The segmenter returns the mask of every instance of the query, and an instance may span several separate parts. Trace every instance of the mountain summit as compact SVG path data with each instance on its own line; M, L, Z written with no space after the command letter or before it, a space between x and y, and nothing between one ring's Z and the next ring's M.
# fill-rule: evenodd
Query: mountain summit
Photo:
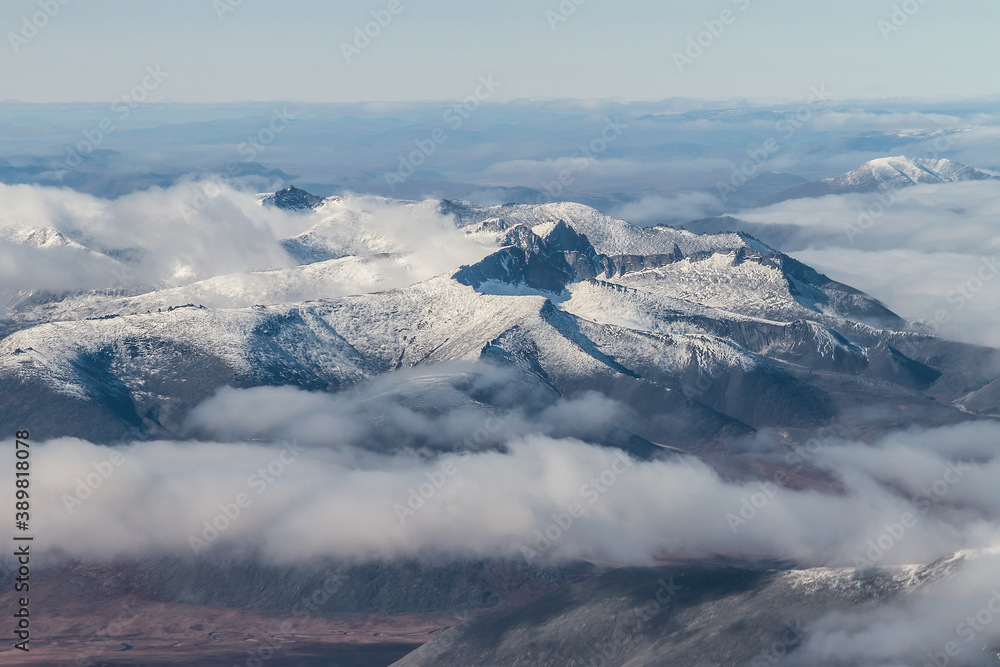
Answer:
M829 183L832 189L839 192L857 191L868 192L890 183L908 185L990 179L992 176L966 165L946 159L911 159L903 156L874 159L865 163L858 168L836 178L826 180L821 182Z
M946 159L927 159L899 156L879 158L866 162L855 169L839 176L797 186L784 191L764 201L762 205L773 204L783 200L838 194L874 192L884 187L896 189L915 185L992 179L996 177L972 167Z
M483 247L467 261L432 275L405 275L421 251L376 234L350 202L329 198L313 228L281 243L301 265L216 277L183 286L128 295L83 293L20 308L0 337L0 403L23 407L0 415L0 429L12 430L42 414L73 414L74 420L53 420L45 437L70 435L108 443L128 437L157 438L184 431L187 412L222 387L293 386L303 390L336 393L392 371L447 362L482 363L505 370L547 396L573 397L595 392L630 407L626 436L692 450L760 428L811 429L861 409L875 397L904 407L926 424L955 423L971 411L989 413L996 391L988 352L908 331L906 322L872 297L833 280L745 233L697 234L667 227L640 228L577 203L483 206L458 201L394 202L404 215L444 214L455 227L447 238L476 240ZM658 445L646 444L639 454L652 455ZM622 445L613 433L599 443ZM488 403L479 394L467 398L480 406ZM381 282L386 274L396 274L392 285Z
M262 200L262 204L266 206L273 206L284 210L295 211L303 211L314 210L320 207L325 200L321 197L312 194L304 190L291 186L289 186L284 189L278 191Z

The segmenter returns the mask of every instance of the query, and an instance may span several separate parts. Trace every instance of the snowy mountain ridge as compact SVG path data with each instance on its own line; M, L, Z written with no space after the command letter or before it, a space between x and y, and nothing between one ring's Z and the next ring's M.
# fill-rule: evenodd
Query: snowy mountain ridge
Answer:
M876 192L884 188L894 189L926 184L937 184L989 180L997 177L972 167L947 159L911 158L904 156L893 156L873 159L848 172L838 176L796 186L765 199L760 205L767 205L790 199L817 197L840 194Z
M867 162L855 169L838 177L822 181L830 184L834 192L871 191L891 184L910 185L933 183L944 183L974 180L985 180L993 177L969 166L944 159L908 158L904 156L880 158Z
M315 391L338 391L393 370L457 361L504 366L555 397L597 392L631 407L634 418L624 427L644 441L700 447L725 433L749 433L760 427L810 428L864 404L870 392L891 395L926 419L944 422L966 418L952 403L987 387L996 378L971 376L990 352L959 346L955 365L940 368L943 341L906 331L906 323L873 298L834 281L746 234L699 235L667 227L641 229L576 203L490 207L450 201L398 202L333 198L307 213L316 223L296 237L301 247L338 256L289 267L228 275L127 296L90 291L20 308L0 341L0 376L8 390L33 396L36 408L76 412L94 439L171 436L183 428L185 412L222 386L290 385ZM938 384L941 402L923 394Z

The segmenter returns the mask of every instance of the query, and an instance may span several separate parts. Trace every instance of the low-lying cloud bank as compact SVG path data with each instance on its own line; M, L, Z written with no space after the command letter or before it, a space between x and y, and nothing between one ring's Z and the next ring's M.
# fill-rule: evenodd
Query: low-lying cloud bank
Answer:
M257 196L214 181L182 182L169 188L152 188L110 201L66 189L24 185L0 185L0 305L14 311L30 292L43 291L60 295L102 290L131 294L161 290L138 304L145 308L194 302L214 307L237 307L342 296L406 286L477 261L493 250L459 231L450 217L439 214L435 200L413 203L349 195L308 213L292 213L258 204ZM304 248L318 256L302 258L288 249ZM306 231L306 236L288 243Z
M626 220L634 225L643 227L661 224L679 224L709 216L722 210L722 204L716 196L705 192L687 192L664 196L660 195L647 195L636 201L623 204L610 212L613 216Z
M110 201L63 188L0 185L0 201L4 206L0 219L0 238L9 253L11 244L20 241L28 255L10 269L5 288L28 290L43 287L54 290L74 290L142 285L173 286L224 273L291 266L291 260L276 239L302 231L304 221L282 211L258 206L253 197L216 184L182 183L167 189L153 188ZM65 252L74 252L75 270L63 284L45 277L66 260L50 252L52 245L61 246ZM48 243L24 242L23 236L43 233L52 239Z
M788 201L762 209L740 213L736 216L770 231L757 232L779 248L833 278L880 298L902 316L923 322L928 329L950 339L1000 347L1000 234L996 222L1000 207L1000 181L983 181L911 187L877 194L832 196Z
M567 400L518 380L507 371L469 363L398 371L335 395L284 387L221 390L190 413L185 441L142 442L114 448L71 438L32 443L32 531L43 548L36 558L52 564L67 558L91 562L169 555L195 559L217 556L260 559L271 564L304 563L323 558L358 560L389 558L512 558L528 567L565 559L591 559L643 565L670 559L720 556L751 561L790 560L798 567L830 566L864 569L931 562L968 549L975 555L943 579L879 607L836 611L806 620L794 646L778 647L790 664L935 664L932 656L948 655L954 664L985 665L983 649L1000 636L1000 585L1000 499L994 491L1000 468L996 447L1000 423L981 421L934 429L899 431L871 444L830 437L768 454L767 433L755 439L757 460L785 465L759 481L731 482L698 458L681 455L649 462L594 442L608 442L617 425L634 418L625 406L592 393ZM807 465L827 472L837 483L795 490L781 485ZM13 493L10 458L3 465L2 493Z
M568 435L571 424L590 414L590 423L576 425L576 434L599 433L620 407L595 397L553 401L539 412L502 414L465 404L435 415L391 401L374 386L365 396L333 397L286 389L224 390L192 414L191 428L203 437L225 436L226 441L146 442L114 450L69 437L33 445L34 487L35 526L49 553L92 559L159 553L194 554L220 548L258 549L266 559L284 561L321 557L484 556L595 558L646 564L660 557L722 554L735 557L793 559L801 565L865 566L928 562L962 549L981 549L999 545L1000 500L994 490L1000 467L993 445L1000 436L1000 425L973 423L925 431L900 432L872 445L834 440L801 454L840 480L843 493L781 488L781 476L755 483L729 483L703 462L688 456L646 462ZM236 409L248 416L237 426L227 415Z

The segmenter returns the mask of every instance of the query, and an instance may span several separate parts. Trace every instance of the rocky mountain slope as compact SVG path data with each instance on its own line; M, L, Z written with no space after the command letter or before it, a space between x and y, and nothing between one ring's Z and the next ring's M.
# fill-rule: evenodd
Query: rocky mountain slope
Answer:
M125 296L89 292L21 308L0 343L0 374L6 406L2 427L11 428L27 419L44 423L45 435L79 435L103 441L179 433L188 410L221 386L291 385L317 391L338 391L393 369L452 361L480 361L512 368L563 396L594 390L634 407L642 419L628 427L649 441L693 446L765 426L811 429L844 415L877 392L899 405L919 407L917 420L940 424L966 418L964 411L990 411L970 396L997 378L982 374L993 352L906 331L906 323L873 298L830 279L746 234L727 233L702 235L666 227L640 229L577 204L479 206L446 200L438 205L463 233L484 246L483 259L439 276L379 292L381 272L409 261L406 252L361 226L336 224L338 200L331 200L320 211L333 213L296 238L297 256L340 254L291 268L219 277L181 287ZM675 416L672 427L657 426L656 414ZM367 266L372 274L359 285L357 276ZM64 414L67 419L43 420L41 414Z
M447 664L474 664L486 667L528 664L539 667L602 665L637 667L649 665L851 665L863 663L827 656L818 659L815 645L809 646L819 618L860 607L888 607L896 599L918 596L922 590L946 583L963 565L964 555L927 565L866 571L850 569L767 570L704 566L694 567L622 568L572 586L520 608L479 618L451 629L395 663L393 667L417 667ZM976 659L961 664L997 664L985 648ZM848 647L838 646L830 653L850 655ZM922 654L913 646L914 660Z

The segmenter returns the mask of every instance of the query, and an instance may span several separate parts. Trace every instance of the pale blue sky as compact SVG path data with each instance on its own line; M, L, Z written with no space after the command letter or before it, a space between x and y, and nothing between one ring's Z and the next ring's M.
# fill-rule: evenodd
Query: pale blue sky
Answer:
M559 0L460 1L456 0L399 0L403 9L363 52L347 63L339 44L352 41L354 28L371 20L370 12L386 8L390 1L244 0L220 22L215 4L240 0L71 0L15 54L9 35L22 33L22 18L40 11L38 2L56 4L61 0L5 0L0 6L0 100L109 102L141 82L147 65L158 65L171 74L148 99L184 102L215 102L282 99L339 102L465 98L476 89L478 76L491 74L503 84L492 99L563 97L628 99L768 97L805 98L812 85L824 85L839 98L974 97L997 94L1000 54L994 33L1000 22L1000 3L990 0L956 2L907 0L916 11L887 41L876 24L889 19L900 0L715 0L711 1L587 0L553 31L545 11L558 11ZM679 72L672 56L726 8L735 18L698 59Z

